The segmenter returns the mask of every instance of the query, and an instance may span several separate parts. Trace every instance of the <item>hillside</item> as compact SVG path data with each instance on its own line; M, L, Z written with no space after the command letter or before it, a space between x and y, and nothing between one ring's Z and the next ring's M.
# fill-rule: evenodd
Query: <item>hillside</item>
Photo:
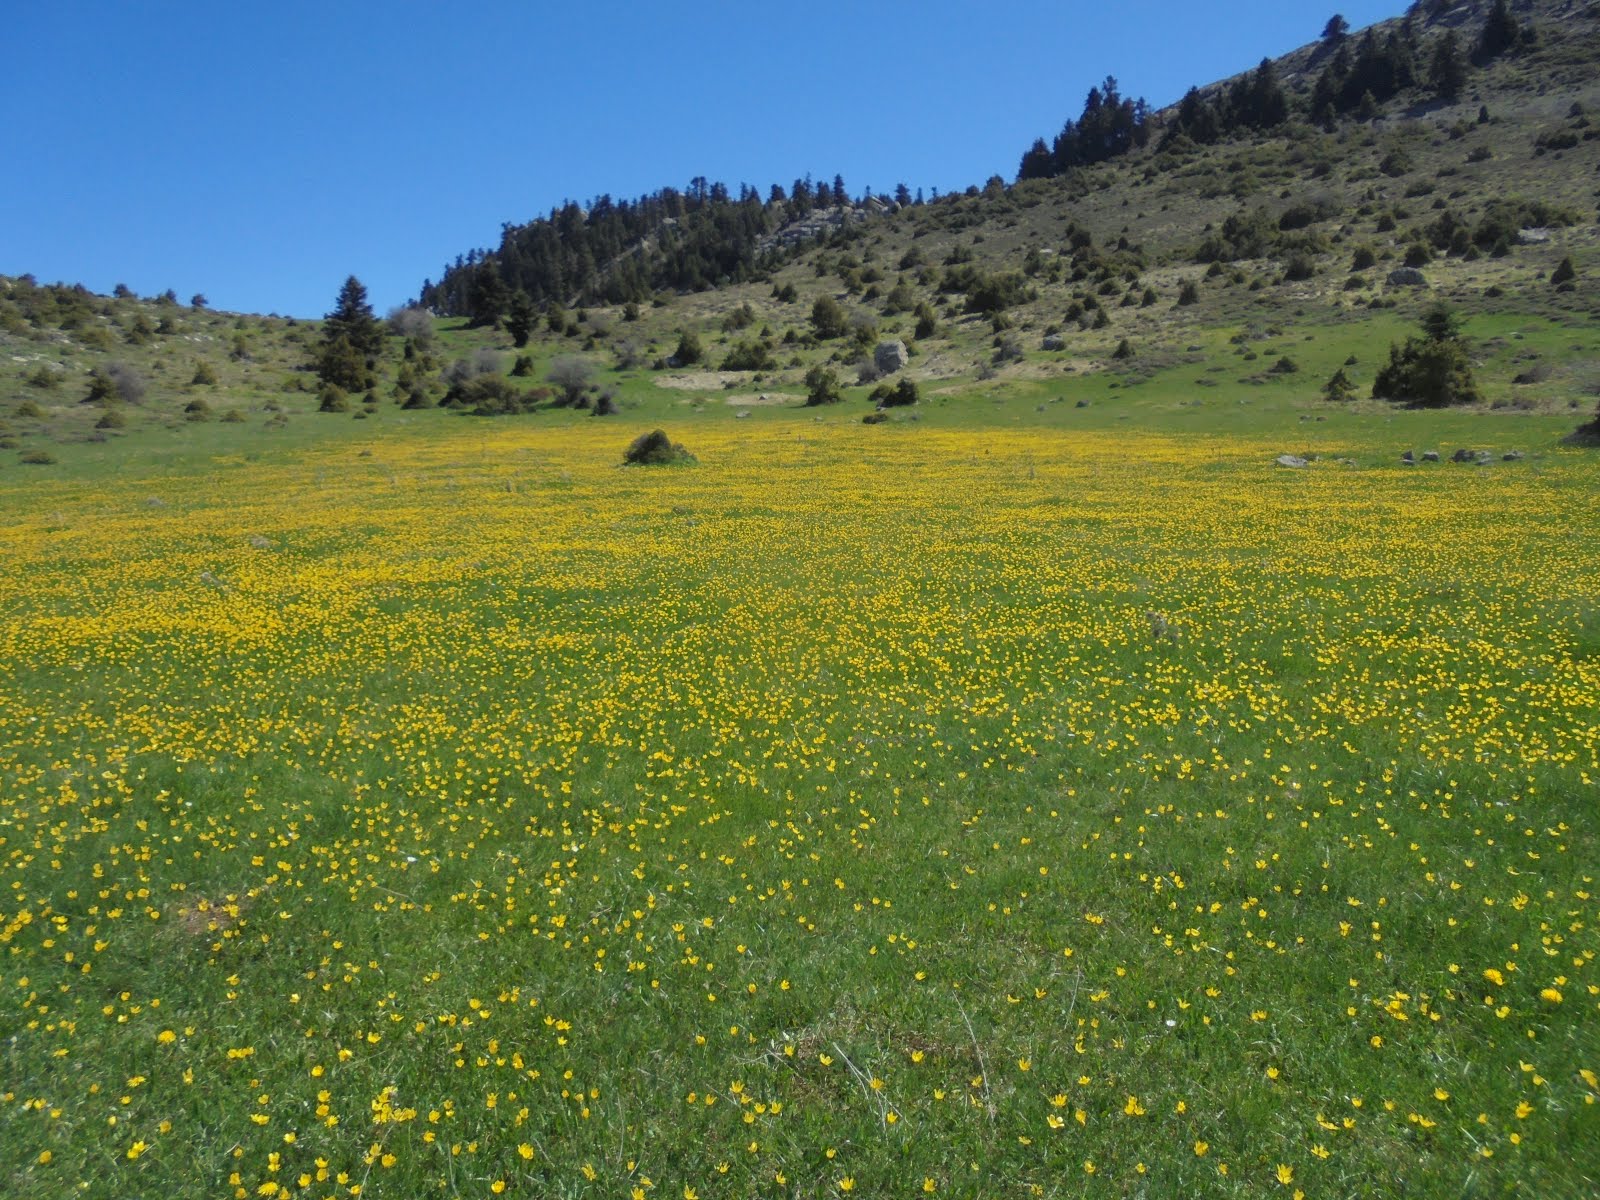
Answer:
M359 420L441 420L437 407L509 412L602 405L646 413L764 412L829 393L828 370L856 420L876 381L875 348L901 340L921 406L892 416L1024 411L1049 421L1186 421L1185 408L1250 404L1254 420L1328 414L1322 388L1341 369L1364 405L1385 351L1431 302L1444 301L1464 317L1485 412L1548 415L1553 431L1588 415L1600 386L1600 343L1592 337L1597 281L1594 109L1600 104L1600 6L1555 0L1516 4L1517 40L1480 65L1468 65L1456 99L1443 99L1423 68L1449 36L1470 56L1492 8L1489 3L1417 5L1411 17L1306 46L1269 65L1286 98L1286 119L1257 129L1226 98L1248 96L1258 72L1196 89L1238 127L1207 145L1184 133L1178 105L1142 116L1142 143L1094 164L927 201L851 197L825 186L771 200L705 183L636 203L562 209L547 222L507 229L501 252L474 252L423 294L445 312L400 314L375 366L375 388L346 407ZM164 299L108 298L25 280L0 280L0 444L19 455L161 431L183 438L224 419L244 434L312 418L324 424L313 365L322 336L316 323L209 312ZM1405 40L1417 80L1363 113L1310 113L1331 63ZM561 279L563 254L611 265L583 293L522 293L527 345L513 345L518 279ZM474 314L466 284L493 265L495 303ZM564 398L545 378L558 359L584 384ZM488 403L463 387L484 372L502 378ZM84 402L107 373L134 381ZM1422 286L1397 282L1405 266L1421 271ZM1551 282L1566 259L1573 277Z

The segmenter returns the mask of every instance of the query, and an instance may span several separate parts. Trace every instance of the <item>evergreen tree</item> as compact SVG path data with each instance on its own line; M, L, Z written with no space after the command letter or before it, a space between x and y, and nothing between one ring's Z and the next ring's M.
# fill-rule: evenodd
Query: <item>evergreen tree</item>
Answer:
M507 331L512 337L514 346L519 349L526 346L536 321L536 312L531 300L525 292L518 288L511 298L508 317L505 323Z
M1459 98L1465 86L1467 76L1466 65L1454 30L1447 30L1436 43L1429 70L1429 81L1435 92L1442 99L1453 102Z
M1413 408L1434 408L1477 402L1479 396L1466 345L1461 337L1459 320L1445 305L1439 304L1430 309L1421 320L1423 336L1408 339L1403 346L1392 346L1388 363L1379 371L1373 385L1372 397L1404 403Z
M1520 29L1509 8L1507 0L1495 0L1486 20L1474 53L1474 61L1482 66L1514 46L1520 37Z
M365 288L353 274L346 280L339 293L334 311L326 315L323 328L323 343L317 361L317 372L323 382L348 391L364 390L371 385L372 373L383 346L383 331L368 302Z
M512 300L512 294L503 279L495 259L485 259L476 265L470 281L468 300L468 314L470 324L475 327L495 326L502 320Z
M1340 14L1335 13L1327 22L1321 36L1324 41L1336 44L1343 41L1348 34L1350 27L1348 21Z

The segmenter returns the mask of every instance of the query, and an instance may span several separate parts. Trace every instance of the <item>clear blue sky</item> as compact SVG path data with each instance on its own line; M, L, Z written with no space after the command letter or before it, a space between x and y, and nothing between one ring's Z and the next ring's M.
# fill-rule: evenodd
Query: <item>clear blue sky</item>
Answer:
M1069 0L924 1L915 5L843 0L796 4L480 1L468 4L334 0L307 2L21 1L8 5L0 157L9 169L0 204L0 273L83 283L102 293L123 281L140 294L204 292L216 308L316 317L328 310L345 275L359 275L379 312L408 299L456 253L497 243L502 223L527 221L567 198L630 197L702 175L737 187L843 174L849 189L961 188L997 173L1010 180L1033 137L1051 137L1107 72L1155 106L1315 38L1335 10L1357 27L1401 13L1405 0L1351 0L1314 7L1282 0L1073 2Z

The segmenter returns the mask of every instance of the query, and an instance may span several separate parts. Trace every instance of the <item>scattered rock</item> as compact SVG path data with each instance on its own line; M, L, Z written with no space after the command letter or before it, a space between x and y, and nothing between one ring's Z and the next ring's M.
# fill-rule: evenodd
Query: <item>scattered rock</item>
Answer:
M1075 407L1080 409L1090 407L1090 402L1084 398L1080 398L1075 402Z
M742 410L734 413L735 419L748 419L751 414L749 410Z
M1451 458L1451 462L1459 464L1473 461L1476 456L1475 452L1471 450L1463 448L1458 448L1453 454Z
M899 340L879 344L874 351L873 363L880 375L891 375L904 368L909 363L909 355L905 344Z
M1401 456L1401 462L1406 465L1416 465L1416 458L1413 451L1407 450Z
M248 539L249 544L254 548L264 550L272 548L272 543L266 538L257 534L251 534Z
M1043 351L1060 351L1066 349L1066 341L1064 337L1060 335L1048 335L1043 338L1042 347Z
M1524 453L1518 450L1512 450L1502 455L1502 461L1519 461L1525 457Z
M1410 267L1402 267L1390 272L1386 280L1390 286L1427 287L1427 281L1425 276L1419 269Z
M880 411L876 411L863 416L862 423L866 425L874 425L884 423L888 420L888 415Z
M1552 232L1549 228L1537 227L1532 227L1519 230L1517 236L1517 245L1540 245L1548 243L1551 239Z
M1290 454L1285 454L1278 457L1275 461L1278 467L1301 469L1308 466L1308 459Z
M1436 463L1440 461L1440 454L1436 451L1429 450L1423 452L1422 457L1423 461Z

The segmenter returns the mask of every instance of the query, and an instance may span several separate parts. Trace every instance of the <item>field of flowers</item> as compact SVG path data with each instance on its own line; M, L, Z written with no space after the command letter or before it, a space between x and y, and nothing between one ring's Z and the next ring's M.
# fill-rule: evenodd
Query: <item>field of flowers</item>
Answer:
M1243 439L731 424L694 433L697 467L621 470L618 427L479 432L309 451L278 463L222 459L172 477L0 482L0 1195L97 1197L740 1196L1575 1196L1600 1189L1600 544L1594 536L1600 465L1576 453L1487 467L1272 469L1272 449Z

